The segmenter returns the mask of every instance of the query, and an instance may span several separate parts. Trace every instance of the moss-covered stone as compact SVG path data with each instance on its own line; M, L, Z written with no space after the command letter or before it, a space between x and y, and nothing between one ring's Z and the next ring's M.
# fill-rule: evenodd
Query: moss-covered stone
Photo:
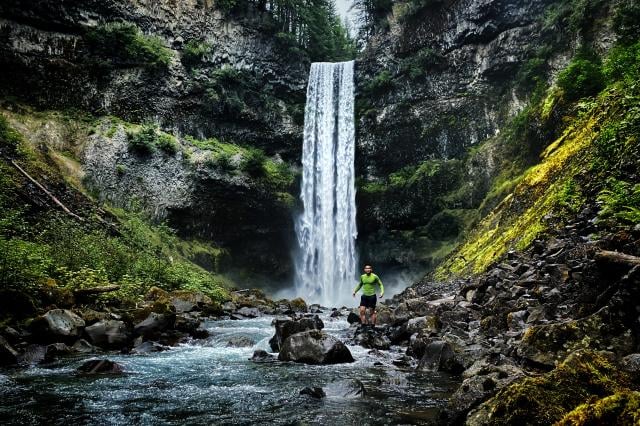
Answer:
M301 298L295 298L290 301L290 303L291 309L297 312L307 312L308 308L308 307L305 301Z
M580 405L561 419L555 426L609 425L636 425L640 424L640 392L630 391L622 391L610 396L591 402Z
M626 390L629 383L629 377L620 371L607 354L602 352L579 351L572 354L552 371L539 377L532 377L519 381L500 391L492 398L470 413L467 419L467 425L549 425L560 420L579 405L594 397L601 398Z

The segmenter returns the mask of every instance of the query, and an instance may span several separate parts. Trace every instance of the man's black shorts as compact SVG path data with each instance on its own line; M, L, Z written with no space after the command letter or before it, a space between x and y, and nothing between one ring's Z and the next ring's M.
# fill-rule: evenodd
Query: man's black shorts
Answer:
M367 308L375 308L376 306L377 297L375 294L370 296L362 295L361 298L360 306L363 306Z

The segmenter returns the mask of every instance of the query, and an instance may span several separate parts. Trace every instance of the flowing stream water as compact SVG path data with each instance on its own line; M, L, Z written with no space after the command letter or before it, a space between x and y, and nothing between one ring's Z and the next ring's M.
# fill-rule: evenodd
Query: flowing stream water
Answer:
M388 424L418 424L433 416L435 408L444 404L455 382L443 373L406 371L396 368L390 361L400 353L393 350L369 354L369 350L356 346L348 346L357 362L349 364L318 366L277 362L269 363L255 363L248 360L255 349L268 349L267 341L273 333L272 316L253 319L210 321L203 324L211 334L209 338L190 342L163 352L140 355L107 354L108 358L124 366L126 374L111 376L81 376L74 372L88 357L66 358L45 366L16 370L0 370L0 423L5 424L252 424L329 424L333 425ZM348 342L349 327L345 319L332 319L323 314L326 331ZM318 400L299 393L305 386L324 387L328 397ZM236 348L226 346L233 336L246 336L257 343L252 347ZM353 379L361 380L366 391L364 396L344 395Z
M354 155L355 147L353 61L336 63L312 63L307 89L302 162L303 168L301 198L304 209L296 224L298 247L296 262L296 288L298 295L307 300L329 306L346 304L356 281L356 255L355 242L357 235L356 221Z

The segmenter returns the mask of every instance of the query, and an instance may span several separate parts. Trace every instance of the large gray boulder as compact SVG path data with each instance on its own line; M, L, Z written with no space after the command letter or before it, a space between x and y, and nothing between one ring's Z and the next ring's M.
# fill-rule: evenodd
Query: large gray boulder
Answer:
M169 316L152 312L146 319L140 322L134 326L134 331L137 335L141 335L147 337L152 337L169 328L173 325L173 320Z
M85 321L80 317L70 310L59 309L50 310L50 311L34 320L32 324L32 328L35 334L43 340L52 342L67 341L73 341L80 336L85 325Z
M85 331L92 344L104 348L118 348L126 345L130 339L130 335L124 322L115 320L103 320L85 328Z
M305 331L312 330L320 330L324 328L324 324L320 318L317 315L312 317L304 317L295 319L278 319L274 320L273 324L275 327L275 335L270 339L269 343L273 351L275 352L279 351L284 341L291 335Z
M291 361L310 364L332 364L353 362L354 360L348 348L338 339L330 335L319 330L310 330L289 336L283 343L280 351L278 359L282 361Z

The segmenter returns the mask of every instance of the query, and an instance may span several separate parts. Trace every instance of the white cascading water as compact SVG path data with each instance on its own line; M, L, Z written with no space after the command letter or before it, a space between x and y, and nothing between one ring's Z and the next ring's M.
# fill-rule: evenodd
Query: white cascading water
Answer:
M355 243L357 235L356 221L354 155L355 146L353 61L337 63L313 63L310 70L305 111L303 151L302 161L303 167L301 198L304 209L296 223L298 250L296 262L296 289L298 294L307 300L327 306L335 306L348 303L356 283L356 254Z

